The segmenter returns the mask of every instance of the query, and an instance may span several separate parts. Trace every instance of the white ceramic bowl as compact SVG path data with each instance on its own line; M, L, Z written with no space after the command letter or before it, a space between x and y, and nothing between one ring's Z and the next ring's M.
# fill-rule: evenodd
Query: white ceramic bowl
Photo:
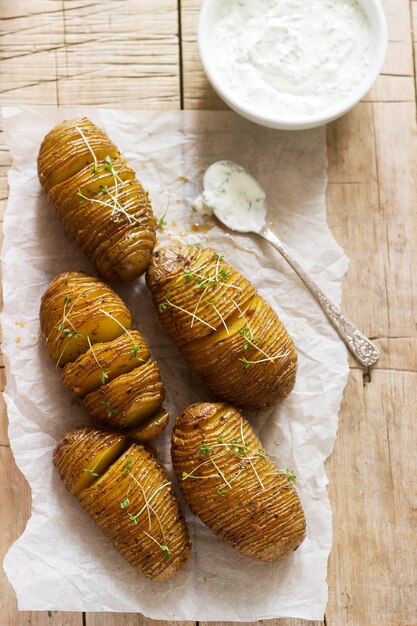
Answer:
M343 115L362 99L368 91L380 72L385 58L388 41L386 19L379 0L356 0L367 16L373 36L373 44L371 60L367 73L357 87L338 103L330 106L317 114L309 116L287 117L283 115L269 116L257 109L256 105L249 105L243 102L229 89L218 70L214 66L211 45L211 36L218 12L225 0L204 0L199 19L198 32L198 41L200 54L205 71L211 84L220 97L236 112L255 123L272 128L290 130L300 130L323 125Z

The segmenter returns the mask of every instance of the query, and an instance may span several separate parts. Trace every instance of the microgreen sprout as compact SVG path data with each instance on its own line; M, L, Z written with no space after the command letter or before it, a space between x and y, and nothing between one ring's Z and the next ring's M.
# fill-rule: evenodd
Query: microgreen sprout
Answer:
M134 525L138 525L140 519L143 513L147 513L149 531L152 531L152 519L151 515L153 515L157 522L160 530L160 535L162 538L162 542L160 542L146 530L143 530L143 533L159 546L166 560L170 560L172 554L167 544L164 527L158 514L151 502L162 489L171 485L168 481L161 485L152 493L150 497L147 497L145 490L131 470L133 466L132 461L128 460L121 472L121 476L128 476L130 480L127 492L120 504L121 509L125 509L130 520ZM144 503L137 513L132 513L126 509L132 504L129 494L131 487L135 482L142 492Z
M296 475L293 470L287 468L285 472L286 475L289 481L294 485L297 483L297 479Z
M137 352L138 353L140 349L140 345L138 344L133 344L129 351L130 356L131 354L131 358L135 359L140 362L144 363L146 361L142 358L137 356Z
M129 519L136 525L137 525L139 517L139 513L135 515L134 515L129 512L128 513Z
M104 159L104 169L111 172L113 171L113 165L112 160L108 154Z
M80 204L87 202L93 202L111 209L111 217L118 215L122 215L130 224L135 223L140 223L140 219L126 211L124 207L120 203L118 198L119 192L119 184L124 182L114 168L113 162L110 156L107 154L103 161L103 169L111 174L113 178L114 193L111 192L107 185L100 185L100 191L109 196L110 201L104 201L97 198L86 196L81 189L77 189L77 195L80 199ZM100 170L99 162L95 153L82 130L77 125L75 128L79 133L93 157L94 161L91 170L91 174L97 174Z
M144 363L146 361L137 355L140 350L141 346L136 342L134 337L124 325L114 316L103 309L100 308L99 311L117 323L128 336L132 342L132 346L129 351L130 356L131 354L131 359L133 358L140 362ZM117 367L121 368L120 369L127 366L124 364Z
M194 313L192 313L181 307L173 303L169 298L169 291L165 295L165 303L161 303L159 306L160 310L164 310L168 306L178 310L186 314L192 316L193 320L197 320L214 331L216 331L216 328L199 317ZM164 308L161 308L161 305L164 305Z
M197 448L196 454L200 455L205 456L209 455L211 448L209 445L205 444L201 444L198 449Z
M79 333L69 318L72 310L82 295L81 291L74 302L67 293L64 297L64 301L63 312L61 320L57 327L56 341L61 337L66 339L56 364L57 368L69 343L73 338L80 337L85 337L80 333ZM72 305L68 308L69 303Z
M186 268L181 276L185 283L196 289L202 289L193 311L184 311L191 316L191 329L197 320L215 330L217 330L205 320L198 316L198 312L203 301L207 303L216 313L226 330L227 334L230 334L222 313L216 305L216 296L209 299L204 299L207 293L211 289L219 286L225 288L237 289L240 293L241 288L239 286L225 282L229 279L229 275L225 268L220 268L220 262L225 260L221 254L216 254L210 259L216 263L205 270L200 267L194 269ZM159 305L161 312L167 308L164 302Z
M128 460L125 465L124 469L121 471L121 475L124 476L125 476L129 474L133 464L131 460Z
M187 268L184 272L182 276L186 283L191 283L195 275L191 270Z
M239 317L244 320L245 324L243 329L238 330L239 335L244 339L243 350L247 350L251 347L253 347L261 353L265 358L254 360L247 359L246 357L241 357L238 359L242 364L244 369L247 369L253 365L269 361L270 362L274 362L275 360L284 358L290 354L287 352L273 356L268 355L259 345L257 345L260 340L259 338L255 337L246 317L246 311L242 311L242 310L235 300L231 300L239 313Z
M212 298L211 300L207 302L208 305L213 308L220 319L228 335L230 335L230 333L227 325L224 318L219 310L216 306L215 302L217 298Z
M87 468L83 469L83 472L89 473L92 477L97 477L100 475L94 471L96 466L93 468L89 469Z
M162 551L164 556L166 560L170 560L172 556L171 552L166 544L161 544L153 537L148 533L144 530L144 534L148 536L152 541L154 541Z
M157 220L157 229L163 230L166 227L167 223L166 219L165 218L167 214L167 210L169 209L166 209L166 210L162 216L158 219Z
M170 560L172 556L172 554L167 545L159 545L163 553L166 560Z
M75 127L78 133L80 134L88 149L92 155L94 162L93 166L92 164L91 172L95 174L99 171L97 158L85 135L81 129L77 126Z
M116 415L120 412L118 408L113 408L110 402L111 401L102 400L99 404L107 410L107 417L110 418L114 415Z
M252 470L262 490L266 490L253 461L266 461L266 453L263 449L252 450L246 442L244 435L243 420L240 421L240 436L226 442L223 434L216 437L217 442L210 445L202 442L195 452L196 455L206 457L206 460L199 464L191 472L183 472L181 476L182 480L192 479L203 480L210 478L221 478L222 484L216 487L216 491L219 496L223 497L231 491L233 482L237 480L241 473L250 467ZM232 476L227 478L219 466L218 461L226 455L224 454L233 454L239 461L238 469ZM217 472L214 474L198 475L197 473L200 468L209 466L211 463Z
M105 371L105 369L100 362L94 350L89 336L87 336L87 340L89 347L89 348L93 355L95 361L97 365L100 370L100 380L103 386L108 378L108 374Z

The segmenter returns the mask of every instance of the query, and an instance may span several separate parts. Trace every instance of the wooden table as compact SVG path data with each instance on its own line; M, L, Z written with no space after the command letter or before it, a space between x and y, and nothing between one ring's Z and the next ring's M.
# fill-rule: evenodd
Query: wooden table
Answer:
M274 619L273 626L411 626L417 624L416 465L417 419L417 301L416 114L413 27L417 27L417 0L383 0L390 30L390 46L383 72L366 98L351 113L328 127L328 222L335 236L350 258L350 268L344 284L344 308L351 319L376 341L383 354L375 369L366 372L353 361L341 411L337 444L328 465L334 525L334 541L329 567L330 598L324 623ZM91 105L136 109L217 109L225 107L209 87L201 69L196 44L196 21L201 0L2 0L1 7L0 104ZM0 435L0 558L25 527L31 508L29 488L15 466L7 438L6 411L2 405ZM3 572L0 585L0 626L70 626L151 626L151 621L134 614L29 613L17 611L14 594ZM7 170L10 160L5 144L0 148L1 186L0 197L3 211L7 200Z

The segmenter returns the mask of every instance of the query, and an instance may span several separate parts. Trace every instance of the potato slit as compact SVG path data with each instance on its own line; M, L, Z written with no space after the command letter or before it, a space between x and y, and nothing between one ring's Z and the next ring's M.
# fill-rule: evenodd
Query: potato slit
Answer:
M121 456L128 446L127 438L114 444L109 448L102 452L96 457L83 469L83 473L75 484L72 490L73 495L77 497L85 489L92 486L100 476L106 472L117 459Z

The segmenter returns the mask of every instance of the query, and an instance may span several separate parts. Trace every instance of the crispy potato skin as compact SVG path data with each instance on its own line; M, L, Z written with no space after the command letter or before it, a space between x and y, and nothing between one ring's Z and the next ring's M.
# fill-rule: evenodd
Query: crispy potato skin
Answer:
M156 237L156 224L148 195L137 180L133 170L122 157L116 147L102 131L85 117L63 122L51 130L42 142L38 158L38 175L51 203L67 230L76 240L80 247L93 263L100 274L108 280L129 281L144 273L150 260Z
M69 272L59 275L53 280L42 298L40 310L41 328L49 354L56 364L63 366L62 377L63 383L80 398L84 398L83 404L93 417L113 427L130 428L137 426L134 441L147 440L159 433L168 424L168 419L161 418L160 412L165 394L165 390L157 363L152 359L146 341L138 331L131 329L132 320L128 310L118 295L98 279L82 273Z
M138 442L145 442L155 437L163 431L169 423L169 415L167 411L162 409L162 410L153 416L143 424L141 424L128 432L128 435L131 440Z
M92 485L82 491L78 496L79 502L119 551L138 573L154 581L164 581L174 576L181 568L188 557L191 547L188 531L177 500L165 471L152 455L141 446L133 444L97 477ZM97 441L105 442L114 435L86 428L79 428L63 438L55 450L54 462L68 489L74 483L74 476L79 476L85 466L86 459L93 456L89 448L97 450Z
M260 441L247 421L237 409L223 403L200 403L189 406L178 418L172 435L171 454L176 475L183 494L192 511L218 536L231 546L246 556L266 561L276 561L290 554L300 545L305 536L305 518L297 492L285 474L281 473L266 453Z
M263 409L273 405L287 397L295 385L297 366L297 356L294 344L277 315L244 277L211 248L203 249L197 246L176 245L160 249L155 252L147 272L147 283L152 293L154 304L161 322L171 339L181 350L188 363L201 377L216 397L238 406L254 409Z
M119 427L128 427L149 417L160 409L164 399L165 392L157 363L150 358L146 363L126 374L122 374L109 383L102 386L85 397L84 404L92 416L111 425ZM145 404L155 408L138 420L133 416L137 408L139 409Z
M77 396L82 397L98 388L101 383L100 378L101 372L94 357L95 356L107 374L109 382L122 374L126 374L134 369L139 365L149 360L150 354L148 347L144 339L138 331L130 330L129 335L125 333L112 341L94 345L94 355L90 350L81 355L73 362L68 364L63 368L62 377L63 383L74 392ZM138 349L132 354L132 337L135 345Z

